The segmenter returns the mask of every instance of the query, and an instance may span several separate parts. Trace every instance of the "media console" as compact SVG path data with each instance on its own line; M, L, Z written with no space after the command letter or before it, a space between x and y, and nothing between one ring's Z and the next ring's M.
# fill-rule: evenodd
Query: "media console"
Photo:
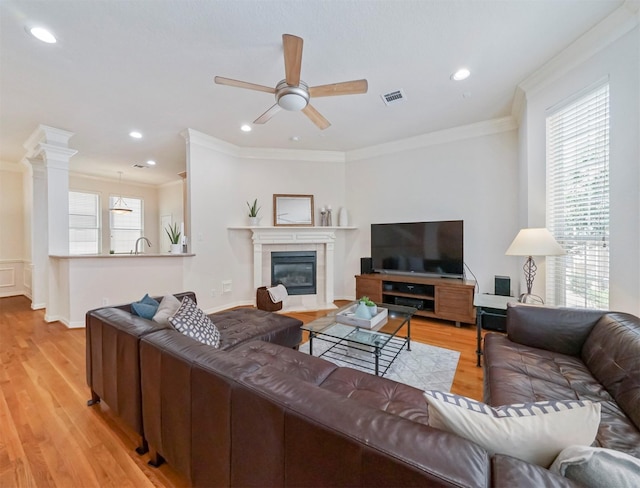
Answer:
M420 316L452 321L459 327L461 323L470 324L476 324L476 315L473 303L474 299L475 282L467 280L446 278L437 278L379 273L356 275L356 299L367 295L373 302L411 306L417 308L415 315Z

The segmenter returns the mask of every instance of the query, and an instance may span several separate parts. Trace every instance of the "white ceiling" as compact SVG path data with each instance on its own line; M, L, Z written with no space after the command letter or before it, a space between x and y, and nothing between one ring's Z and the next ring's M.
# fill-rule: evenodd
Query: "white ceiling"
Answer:
M76 133L69 143L79 153L71 159L71 171L116 178L118 171L124 171L123 179L158 184L172 180L185 166L185 143L179 132L189 127L239 146L346 151L509 115L517 85L622 4L624 0L204 0L76 0L62 1L0 0L0 162L19 162L26 154L23 144L40 123ZM284 78L281 34L288 33L303 37L302 79L311 86L363 78L369 80L368 94L314 99L310 103L333 124L322 132L300 112L281 112L265 125L255 125L249 134L239 131L240 124L250 123L275 102L270 94L213 84L215 75L271 86ZM57 35L58 44L43 44L25 32L25 25L45 25ZM402 88L407 98L403 103L385 107L380 95ZM470 79L455 83L448 77L462 65L473 71ZM131 166L144 161L155 158L157 167L141 170ZM142 140L132 140L127 134L135 128L145 134Z

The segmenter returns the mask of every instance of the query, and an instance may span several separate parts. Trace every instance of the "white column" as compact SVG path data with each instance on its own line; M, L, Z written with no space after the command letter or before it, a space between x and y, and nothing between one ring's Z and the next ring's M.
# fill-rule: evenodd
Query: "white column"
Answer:
M57 290L59 281L54 268L50 268L49 254L68 255L69 243L68 195L69 191L69 159L78 152L69 148L67 143L74 133L43 125L40 125L23 145L27 150L26 162L32 167L33 184L31 225L32 260L34 267L32 282L33 291L32 308L41 308L46 305L48 316L51 308L57 308L58 295L68 296L68 290Z
M43 160L26 158L21 162L27 167L31 177L31 194L27 197L29 218L29 235L31 262L31 306L33 310L45 308L48 298L47 288L48 278L48 228L46 219L47 213L47 191L45 166Z

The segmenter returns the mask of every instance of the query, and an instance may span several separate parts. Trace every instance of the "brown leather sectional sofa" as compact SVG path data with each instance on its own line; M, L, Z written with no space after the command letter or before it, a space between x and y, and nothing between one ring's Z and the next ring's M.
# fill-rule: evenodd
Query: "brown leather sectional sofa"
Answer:
M388 486L505 487L574 486L568 481L540 467L503 455L491 456L485 449L458 436L428 426L428 413L422 390L348 368L340 368L325 360L274 344L256 341L246 343L231 351L212 352L211 348L169 329L144 336L140 342L142 393L144 426L153 461L165 460L198 487L229 486Z
M157 323L132 314L130 304L111 307L104 307L86 312L86 375L87 383L91 390L90 406L103 400L119 418L139 436L139 445L136 450L141 454L146 453L148 449L143 426L140 363L140 339L148 334L167 329L175 331L171 326ZM297 347L302 340L301 321L290 317L270 313L250 308L240 308L210 315L220 332L220 350L230 350L245 342L257 339L277 343L287 347ZM196 296L192 291L174 295L180 300L186 295L196 302ZM159 302L162 297L155 297Z
M545 400L564 400L575 399L599 402L601 406L601 420L594 446L614 449L640 458L640 319L630 314L560 308L551 308L517 304L510 304L507 310L507 335L491 333L485 336L484 359L484 401L495 406Z
M118 376L117 356L128 368L135 365L129 354L138 360L142 436L148 440L152 462L160 463L163 459L188 478L192 486L366 486L531 487L576 486L571 482L545 469L508 456L493 455L475 443L429 426L427 405L422 390L347 368L340 368L327 361L298 352L289 344L281 345L260 341L245 340L226 350L215 350L167 327L139 333L138 321L115 312L105 318L103 313L91 315L103 323L88 333L88 342L101 349L100 360L93 351L87 374L94 394L99 383L104 391L105 358L115 359L109 365ZM507 337L497 334L488 336L485 351L487 400L493 404L555 398L557 387L551 385L545 393L535 372L527 377L528 360L537 356L576 357L564 352L545 353L544 348L566 343L578 347L566 329L576 324L582 339L597 331L596 323L605 317L604 327L615 327L607 333L619 334L618 327L629 334L622 342L638 347L638 321L635 317L586 312L563 322L557 317L528 317L528 322L510 308L508 320L516 324ZM618 410L623 412L631 404L626 420L637 432L637 388L625 388L627 393L620 391ZM627 374L638 379L638 364L629 363L624 354L613 353L607 357L594 358L594 371L611 359L623 365ZM125 342L113 341L111 329L132 329L135 340L127 338L128 354L121 348ZM565 323L551 340L541 333L553 323ZM603 411L614 411L618 392L611 394ZM95 368L103 371L102 383L95 380ZM528 346L517 343L523 336L530 337ZM504 354L517 360L509 372L513 359L502 361ZM527 366L517 367L518 353L521 359ZM637 436L628 441L638 447ZM626 430L617 431L624 440ZM601 390L598 398L608 399ZM525 389L530 382L535 391ZM541 360L531 359L534 366ZM619 416L621 426L626 418Z

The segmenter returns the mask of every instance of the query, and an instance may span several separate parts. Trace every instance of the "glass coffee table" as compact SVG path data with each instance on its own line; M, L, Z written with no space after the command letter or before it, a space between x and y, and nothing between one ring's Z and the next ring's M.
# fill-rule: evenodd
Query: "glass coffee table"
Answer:
M405 346L410 352L410 321L416 309L411 307L388 304L376 304L380 308L385 308L388 312L386 319L375 327L375 330L337 322L336 317L339 313L353 306L354 302L300 327L309 333L309 354L313 356L315 340L320 340L329 344L323 344L322 352L318 355L357 367L357 369L372 371L378 376L383 376ZM406 336L400 336L399 332L406 327Z

